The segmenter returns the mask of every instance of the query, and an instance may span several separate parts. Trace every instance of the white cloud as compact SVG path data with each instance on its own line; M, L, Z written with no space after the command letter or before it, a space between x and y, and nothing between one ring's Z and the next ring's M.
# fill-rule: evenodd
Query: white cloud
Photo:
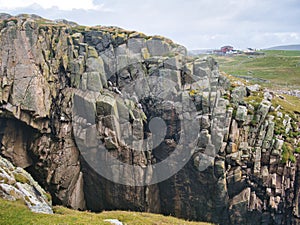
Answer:
M46 0L10 0L12 1L4 0L0 0L0 9L3 10L11 10L28 7L32 5L38 5L45 9L50 9L48 8L56 7L60 10L69 10L76 9L91 10L95 10L100 9L104 7L103 4L97 5L94 4L93 0L50 0L52 1Z
M216 0L212 1L206 0L191 0L187 1L177 0L144 0L141 4L141 0L72 0L47 0L0 0L0 10L10 14L15 15L22 13L32 13L50 19L64 18L85 25L113 25L132 30L137 30L150 35L159 34L170 38L177 42L182 44L191 49L202 48L217 48L223 45L229 44L237 48L253 47L258 48L268 47L274 45L300 43L299 27L300 15L300 7L299 0L274 1L270 0Z
M281 44L288 43L299 43L300 39L300 33L294 32L283 32L279 33L275 32L276 33L269 33L265 34L265 38L266 37L270 39L277 40L278 43L283 43Z

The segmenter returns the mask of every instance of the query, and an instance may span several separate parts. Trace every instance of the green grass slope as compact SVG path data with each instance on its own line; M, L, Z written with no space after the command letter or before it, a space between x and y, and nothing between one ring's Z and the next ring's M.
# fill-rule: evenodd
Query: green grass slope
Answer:
M214 56L217 60L219 62L220 70L232 75L245 76L267 80L270 82L263 85L270 86L278 86L281 88L300 88L300 51L266 50L268 51L263 51L266 55L255 55L251 56L247 55L223 56Z
M85 225L100 225L104 224L109 225L109 222L104 222L105 219L117 219L127 225L186 225L209 225L209 223L195 222L190 222L168 216L164 216L156 214L144 213L136 212L114 211L108 211L100 213L81 212L73 210L58 206L54 207L54 215L38 214L34 213L30 211L23 203L19 202L12 202L4 200L0 198L0 224L3 225L74 225Z

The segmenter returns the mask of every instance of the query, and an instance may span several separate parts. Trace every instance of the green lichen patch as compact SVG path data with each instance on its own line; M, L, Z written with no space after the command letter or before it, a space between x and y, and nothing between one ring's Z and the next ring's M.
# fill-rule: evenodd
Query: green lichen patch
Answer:
M28 178L22 174L20 173L15 173L14 176L16 181L22 183L23 183L26 184L24 183L30 184L30 182Z

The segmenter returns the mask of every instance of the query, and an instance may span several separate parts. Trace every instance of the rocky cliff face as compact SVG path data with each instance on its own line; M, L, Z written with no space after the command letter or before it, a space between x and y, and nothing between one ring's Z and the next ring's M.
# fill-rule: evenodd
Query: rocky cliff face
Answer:
M23 201L29 208L32 212L51 214L53 213L52 208L51 195L46 193L38 184L37 182L33 180L32 176L22 168L13 166L9 161L5 159L0 156L0 197L12 201L17 201L15 200Z
M83 27L72 23L48 21L36 16L23 15L16 17L2 14L0 52L0 139L1 155L31 173L47 191L51 193L55 204L61 204L77 209L87 209L95 211L118 209L145 211L169 214L190 219L208 221L223 224L297 224L299 215L299 165L298 161L299 129L296 114L288 113L272 102L272 94L258 92L255 86L236 85L226 76L219 73L217 64L212 58L202 59L187 58L185 48L161 37L149 37L137 32L130 32L114 27ZM177 160L167 161L173 157Z

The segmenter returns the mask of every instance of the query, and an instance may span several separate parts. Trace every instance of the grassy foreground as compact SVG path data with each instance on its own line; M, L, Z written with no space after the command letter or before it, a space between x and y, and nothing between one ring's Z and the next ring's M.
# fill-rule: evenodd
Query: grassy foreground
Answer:
M97 214L88 212L81 212L73 210L58 206L54 207L54 215L37 214L30 211L23 203L19 202L12 202L4 200L0 198L0 224L3 225L66 225L80 224L93 225L100 225L104 224L109 225L109 222L104 222L105 219L117 219L127 225L161 225L165 224L174 225L209 225L209 223L195 222L188 222L183 220L168 216L164 216L156 214L144 213L136 212L114 211L108 211Z
M221 56L213 56L219 62L220 70L225 72L229 74L241 76L246 76L263 79L270 81L270 83L265 83L266 86L274 86L274 84L282 88L300 88L300 51L293 51L271 50L262 51L266 55L255 55L251 56L247 55Z

